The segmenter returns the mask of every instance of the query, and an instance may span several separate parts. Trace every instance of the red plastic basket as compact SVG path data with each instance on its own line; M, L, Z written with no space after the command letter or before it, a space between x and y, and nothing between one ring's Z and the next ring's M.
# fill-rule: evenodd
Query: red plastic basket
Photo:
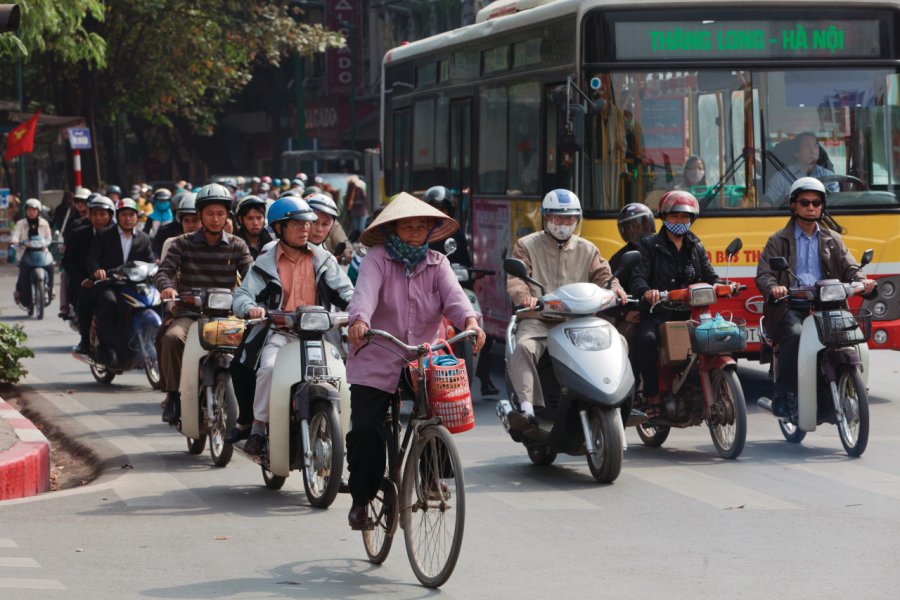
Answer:
M440 417L442 424L452 433L460 433L473 428L475 423L473 405L468 380L465 362L457 358L457 364L452 366L434 365L433 354L429 346L428 362L425 371L429 412L429 417ZM410 363L414 390L418 387L417 360ZM450 350L449 356L456 358Z

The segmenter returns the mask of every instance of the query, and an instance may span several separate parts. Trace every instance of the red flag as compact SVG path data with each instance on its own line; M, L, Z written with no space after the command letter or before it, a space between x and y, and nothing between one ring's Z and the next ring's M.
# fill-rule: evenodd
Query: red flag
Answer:
M34 144L34 136L40 111L38 111L29 120L19 125L8 134L7 143L4 159L8 161L19 155L33 152Z

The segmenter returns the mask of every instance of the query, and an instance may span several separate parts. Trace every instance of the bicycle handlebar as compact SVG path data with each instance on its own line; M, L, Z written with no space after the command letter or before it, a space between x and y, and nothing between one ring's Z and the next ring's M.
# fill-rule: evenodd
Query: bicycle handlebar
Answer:
M368 341L367 344L375 337L380 337L389 341L406 351L411 353L414 352L420 357L429 351L425 344L417 345L409 345L399 339L386 331L375 329L370 329L364 334ZM438 350L442 348L450 349L449 346L467 338L476 336L476 332L469 330L464 330L455 336L439 344L430 346L432 350Z

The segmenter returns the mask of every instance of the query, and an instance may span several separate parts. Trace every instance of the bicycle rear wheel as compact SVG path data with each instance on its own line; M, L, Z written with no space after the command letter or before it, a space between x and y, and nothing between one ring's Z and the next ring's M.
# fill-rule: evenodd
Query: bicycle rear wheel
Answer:
M396 486L389 478L385 477L375 498L369 502L368 514L369 520L374 521L375 527L361 531L366 552L370 561L375 564L382 564L387 557L391 548L398 521L398 507Z
M446 582L452 574L460 552L463 537L465 516L465 490L462 464L450 432L442 425L431 425L422 429L412 445L405 467L401 495L401 520L409 561L416 576L425 587L437 588Z

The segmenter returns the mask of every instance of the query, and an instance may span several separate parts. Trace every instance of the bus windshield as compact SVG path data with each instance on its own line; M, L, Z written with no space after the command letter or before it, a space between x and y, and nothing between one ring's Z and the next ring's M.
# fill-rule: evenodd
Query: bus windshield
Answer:
M655 210L663 193L673 189L688 189L699 199L704 213L762 212L784 208L791 184L801 176L817 176L829 190L830 211L900 208L900 78L896 70L880 68L783 69L727 70L586 71L583 86L602 106L588 121L583 169L583 200L589 212L612 213L628 202L643 202Z

